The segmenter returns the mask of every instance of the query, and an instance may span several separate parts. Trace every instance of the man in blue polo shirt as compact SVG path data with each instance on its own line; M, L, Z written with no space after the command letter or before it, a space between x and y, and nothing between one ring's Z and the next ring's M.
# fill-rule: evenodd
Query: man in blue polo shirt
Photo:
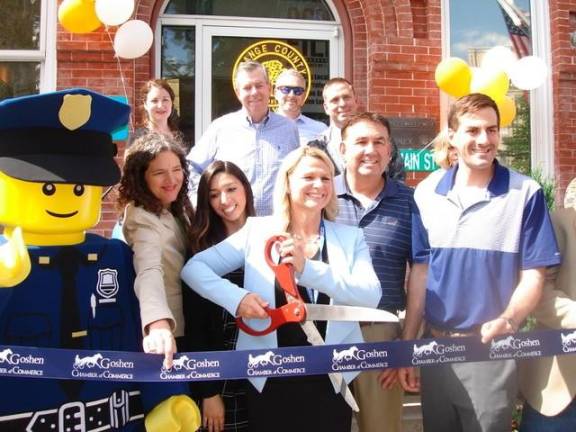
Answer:
M485 344L497 336L516 332L524 319L534 309L541 295L546 266L559 264L560 258L542 190L535 181L500 165L495 158L500 141L499 112L493 100L482 94L471 94L456 101L448 116L449 141L457 149L459 163L448 171L436 171L420 184L414 193L420 214L413 219L413 260L428 266L427 282L416 284L409 295L404 337L410 339L416 338L423 314L427 325L427 337L454 337L479 334ZM517 393L516 365L514 360L434 365L421 368L420 383L411 367L399 370L400 381L407 390L415 390L421 385L424 429L431 431L509 431Z
M361 227L364 232L374 267L380 281L383 294L378 307L396 313L406 307L406 296L404 288L407 264L411 264L411 224L414 207L413 190L402 183L389 177L387 172L391 156L390 127L386 119L374 113L361 113L353 116L343 125L341 151L345 171L335 179L339 206L338 222ZM361 408L357 418L360 432L389 432L401 430L402 397L404 391L396 384L396 370L386 370L380 377L384 389L380 385L378 371L362 372L353 383L355 395ZM393 340L400 336L400 326L396 323L381 323L361 322L364 339L368 342ZM417 272L412 271L408 284Z

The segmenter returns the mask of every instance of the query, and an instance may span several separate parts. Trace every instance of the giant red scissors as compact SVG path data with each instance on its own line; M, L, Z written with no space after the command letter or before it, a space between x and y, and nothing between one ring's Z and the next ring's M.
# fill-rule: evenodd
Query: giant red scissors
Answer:
M264 308L270 319L268 327L262 330L258 330L251 327L240 317L236 320L239 328L250 335L259 336L268 334L287 323L299 323L309 342L313 345L324 345L324 340L312 321L318 320L325 321L329 320L350 321L371 321L398 322L398 317L390 312L370 308L350 306L328 305L304 303L295 281L293 265L282 263L276 264L272 258L272 250L275 244L287 238L278 235L270 238L265 245L265 260L273 271L280 286L286 295L287 303L279 308ZM330 373L329 377L335 388L340 391L346 401L355 411L359 410L358 405L340 373Z

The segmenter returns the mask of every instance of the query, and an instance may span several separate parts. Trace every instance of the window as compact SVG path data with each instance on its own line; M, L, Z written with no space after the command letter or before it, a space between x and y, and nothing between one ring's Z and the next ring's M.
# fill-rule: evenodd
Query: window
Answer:
M164 13L169 14L211 15L268 18L280 18L309 20L334 21L334 16L323 0L269 0L265 1L253 0L237 0L233 1L225 0L200 0L196 1L182 0L172 0L166 8Z
M2 0L2 12L0 16L0 26L2 30L0 34L0 100L11 97L37 93L41 91L53 90L55 86L55 24L56 20L55 13L56 2L48 0Z
M473 0L443 0L444 46L445 57L451 56L463 58L472 66L480 66L483 54L489 49L497 45L507 46L521 55L536 55L550 65L550 29L547 3L532 0L488 0L480 2ZM515 120L510 127L502 131L503 141L501 156L506 164L526 173L538 167L546 177L553 177L553 137L551 101L551 83L549 79L543 86L530 92L521 91L511 86L508 94L516 100L517 114ZM511 23L509 7L511 3L527 22L523 27L526 31L526 38L519 34Z

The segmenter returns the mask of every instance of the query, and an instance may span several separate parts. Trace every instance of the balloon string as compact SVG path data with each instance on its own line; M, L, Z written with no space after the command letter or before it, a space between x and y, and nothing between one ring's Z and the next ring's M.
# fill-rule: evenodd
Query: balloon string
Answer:
M119 55L113 54L116 59L122 85L123 94L126 99L126 103L129 104L129 99L127 91L127 88L125 80L124 73L120 59ZM114 50L114 45L107 25L105 25L105 30L108 37ZM133 121L133 117L134 116L130 115L130 120L129 127L131 132L135 131L134 130Z

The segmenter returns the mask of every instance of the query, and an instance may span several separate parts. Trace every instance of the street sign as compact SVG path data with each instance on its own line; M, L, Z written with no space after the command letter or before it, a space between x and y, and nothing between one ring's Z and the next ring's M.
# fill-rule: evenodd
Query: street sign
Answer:
M404 166L406 171L421 171L428 172L437 170L440 167L434 162L433 153L428 149L400 149L400 153L402 157L404 162Z

